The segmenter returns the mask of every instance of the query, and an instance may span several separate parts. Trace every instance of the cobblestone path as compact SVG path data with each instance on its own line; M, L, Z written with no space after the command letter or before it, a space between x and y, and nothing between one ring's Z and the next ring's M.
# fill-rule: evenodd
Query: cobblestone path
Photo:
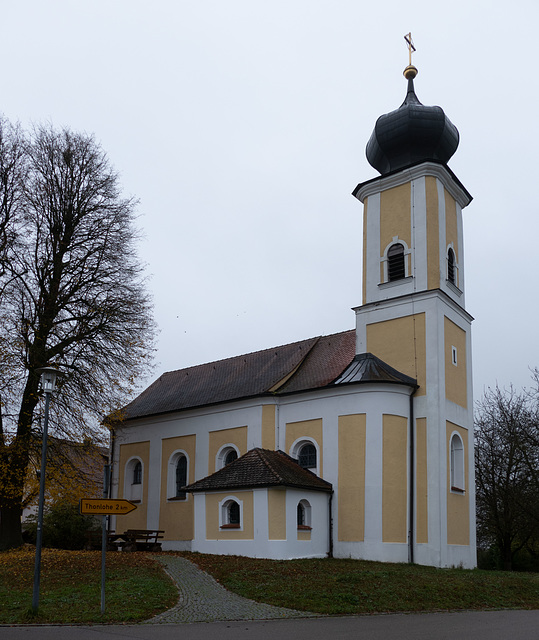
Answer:
M202 571L187 559L177 556L163 556L157 558L163 564L166 571L176 583L179 593L178 603L172 608L143 623L146 624L211 622L218 621L314 617L318 615L255 602L232 593L228 591L218 583L208 574Z

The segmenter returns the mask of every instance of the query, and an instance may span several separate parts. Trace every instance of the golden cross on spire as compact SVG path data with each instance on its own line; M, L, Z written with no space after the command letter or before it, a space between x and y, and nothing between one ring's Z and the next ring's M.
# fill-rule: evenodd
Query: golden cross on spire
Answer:
M404 76L409 80L413 80L416 76L418 72L416 68L412 64L412 52L417 51L413 43L411 32L403 36L408 46L409 52L409 64L404 71Z
M412 39L411 32L404 36L404 38L407 43L409 51L409 65L412 65L412 52L415 52L416 50Z

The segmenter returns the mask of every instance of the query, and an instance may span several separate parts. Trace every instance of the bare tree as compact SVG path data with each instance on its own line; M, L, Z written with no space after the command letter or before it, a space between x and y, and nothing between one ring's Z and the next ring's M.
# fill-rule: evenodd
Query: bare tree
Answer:
M148 368L153 349L154 326L140 262L135 251L137 236L134 227L134 201L121 196L117 174L113 171L105 154L92 137L67 130L56 131L50 126L35 129L24 143L24 177L18 203L24 213L14 225L16 247L2 275L3 299L0 314L0 332L5 338L0 375L0 386L4 407L0 449L0 549L16 546L22 542L20 518L25 476L40 406L38 367L55 364L68 374L52 404L51 427L56 436L72 438L98 434L103 416L121 406L132 389L134 380Z
M504 391L497 388L488 390L478 407L475 422L475 444L477 524L478 542L483 548L496 547L501 557L504 569L510 570L516 553L526 547L533 548L539 539L539 424L537 404L533 395L525 391L518 393L512 389Z
M25 166L24 139L20 127L11 125L6 119L0 116L0 274L4 274L16 248L17 238L16 231L22 215L22 186L24 182ZM1 299L2 289L0 289L0 301Z

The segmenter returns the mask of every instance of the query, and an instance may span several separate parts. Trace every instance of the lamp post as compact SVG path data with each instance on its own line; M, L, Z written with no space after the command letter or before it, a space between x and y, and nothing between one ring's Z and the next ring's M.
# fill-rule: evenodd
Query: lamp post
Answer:
M58 370L51 367L45 367L36 370L41 374L41 386L45 396L45 409L43 433L42 448L42 455L40 471L40 481L38 511L35 564L32 607L33 614L37 614L39 603L39 596L41 565L41 553L44 503L45 485L45 478L47 447L47 438L50 397L56 389L56 381L64 374Z

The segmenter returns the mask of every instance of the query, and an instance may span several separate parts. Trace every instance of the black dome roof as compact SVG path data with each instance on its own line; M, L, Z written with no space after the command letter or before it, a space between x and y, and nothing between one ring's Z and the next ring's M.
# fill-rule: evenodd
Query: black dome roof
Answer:
M426 106L420 103L414 91L413 78L417 72L414 67L408 67L405 73L413 68L413 73L408 73L408 91L403 104L397 109L378 118L373 132L366 147L366 155L370 164L382 174L388 173L423 161L432 160L446 164L458 147L459 134L457 129L439 106Z

